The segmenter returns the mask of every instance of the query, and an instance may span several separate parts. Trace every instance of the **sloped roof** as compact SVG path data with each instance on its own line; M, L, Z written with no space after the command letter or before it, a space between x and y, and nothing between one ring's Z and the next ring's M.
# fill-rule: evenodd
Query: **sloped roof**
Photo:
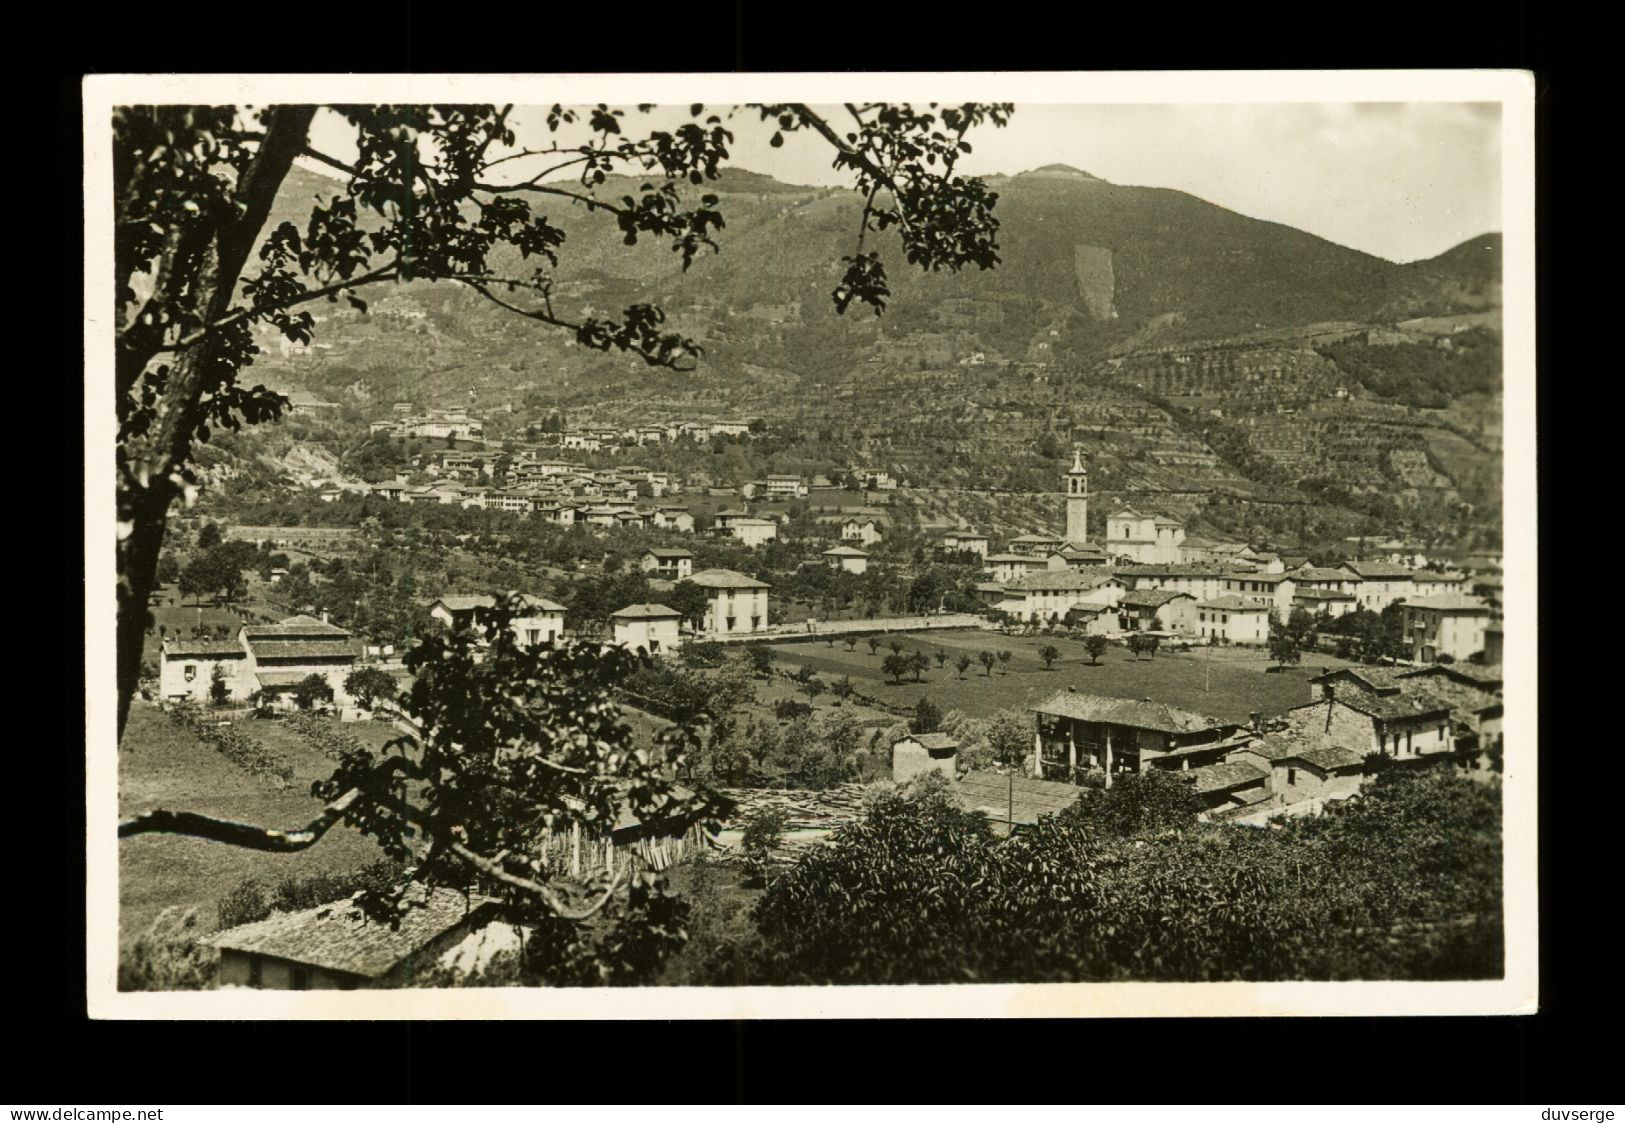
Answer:
M275 914L265 920L228 929L206 938L206 942L220 949L256 953L376 980L388 974L404 960L436 941L489 904L483 897L466 898L457 890L437 888L424 895L422 907L409 908L401 917L398 927L365 919L356 907L346 900L296 912Z
M1326 770L1339 770L1363 766L1364 760L1362 755L1350 749L1334 745L1322 745L1294 754L1295 758Z
M830 557L842 557L867 558L869 555L863 551L847 546L839 546L824 550L821 556Z
M1221 791L1263 782L1268 778L1268 774L1257 766L1243 761L1213 764L1191 769L1188 774L1192 778L1196 791L1202 793Z
M357 644L348 639L261 639L249 638L248 645L257 661L284 660L355 658L360 654Z
M160 647L164 658L247 658L247 653L241 644L235 640L193 639L166 639Z
M1095 723L1113 724L1174 733L1195 732L1229 727L1235 724L1152 701L1115 698L1072 691L1062 691L1031 709L1035 712Z
M1004 563L1023 562L1038 565L1046 564L1044 559L1033 555L1027 555L1012 553L995 553L987 556L985 561L989 563Z
M769 584L732 570L715 568L695 572L688 580L701 587L714 588L734 588L761 589L772 588Z
M1083 571L1069 569L1065 571L1043 571L1022 574L1006 584L1007 589L1024 591L1065 590L1092 590L1115 580L1114 574Z
M1245 611L1268 612L1269 606L1255 602L1246 600L1234 594L1228 594L1208 601L1200 602L1198 607L1228 611Z
M1367 579L1389 579L1412 578L1415 572L1408 567L1393 563L1376 561L1368 562L1348 562L1344 567Z
M271 638L275 637L312 636L349 636L349 632L343 628L308 615L301 614L286 618L273 625L247 625L244 629L245 636L251 640L258 637Z
M1504 681L1501 664L1485 665L1459 662L1451 664L1435 664L1425 667L1398 671L1397 678L1404 679L1441 678L1457 682L1482 691L1500 691Z
M649 548L644 553L660 558L672 558L677 559L694 557L693 553L685 549L673 548Z
M987 771L967 771L951 784L954 797L965 810L982 812L995 823L1011 820L1018 825L1031 825L1044 815L1060 812L1077 801L1083 790L1071 784Z
M957 748L959 744L957 740L944 733L937 732L918 734L908 734L904 739L914 741L929 750L947 750Z
M1448 612L1482 613L1487 615L1489 606L1479 598L1458 593L1447 593L1410 599L1405 602L1406 607Z
M1193 599L1192 594L1183 591L1162 589L1134 590L1125 594L1119 603L1124 607L1160 607L1174 600L1182 598Z
M301 671L262 671L255 674L256 681L263 688L276 688L296 686L309 676L309 672Z
M1396 692L1404 685L1398 681L1402 673L1397 667L1352 666L1333 669L1313 677L1309 681L1316 684L1332 683L1352 679L1361 688L1375 692Z
M498 599L492 595L470 594L448 594L435 599L453 612L460 612L494 607ZM561 613L566 611L565 606L543 597L526 594L521 594L522 610L536 610L552 613Z
M655 603L642 603L629 605L612 613L612 618L625 619L651 619L680 618L681 614L677 611L661 604Z

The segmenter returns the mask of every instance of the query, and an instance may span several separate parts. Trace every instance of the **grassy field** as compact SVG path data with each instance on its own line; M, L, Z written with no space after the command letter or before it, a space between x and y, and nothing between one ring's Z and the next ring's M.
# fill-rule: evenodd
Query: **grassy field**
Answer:
M308 793L310 780L330 774L334 764L277 722L247 722L251 735L289 760L295 771L295 782L284 791L240 769L177 726L154 707L135 704L119 753L121 818L157 808L194 811L250 823L286 828L307 823L322 805ZM248 851L202 840L160 835L136 837L119 843L120 940L128 943L167 905L197 906L204 919L212 926L216 902L246 877L256 877L270 887L284 877L353 870L382 857L375 844L345 827L337 827L310 850L282 855ZM394 735L384 724L356 723L343 727L371 744Z
M865 641L849 652L843 644L778 644L772 648L783 666L811 665L828 682L848 674L862 692L882 701L911 707L924 695L942 707L981 717L1007 707L1026 708L1069 686L1083 692L1126 698L1145 698L1230 721L1246 721L1252 711L1273 715L1312 699L1308 679L1333 661L1318 656L1301 667L1279 673L1269 670L1267 656L1249 652L1242 656L1164 653L1137 660L1121 647L1113 646L1092 666L1080 641L1058 638L1008 636L972 631L885 636L877 654L871 655ZM908 674L899 686L880 671L892 638L902 643L906 653L919 648L934 659L918 684ZM1008 665L996 665L990 677L976 660L980 650L1011 650ZM1062 653L1051 669L1046 671L1037 651L1051 643ZM962 652L974 660L961 679L954 662ZM949 656L945 667L938 669L933 655L940 649Z

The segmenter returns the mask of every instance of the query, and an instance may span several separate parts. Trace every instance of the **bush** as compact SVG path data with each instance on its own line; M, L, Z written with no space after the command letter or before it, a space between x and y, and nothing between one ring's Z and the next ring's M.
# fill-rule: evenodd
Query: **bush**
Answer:
M812 713L812 707L806 703L787 698L775 702L774 707L775 717L781 721L792 721L807 717Z
M219 958L214 949L200 942L207 932L194 908L182 909L177 905L164 909L121 957L118 970L118 986L121 991L201 990L213 987Z
M222 930L266 919L273 910L266 896L265 887L256 879L247 877L217 902L218 925Z

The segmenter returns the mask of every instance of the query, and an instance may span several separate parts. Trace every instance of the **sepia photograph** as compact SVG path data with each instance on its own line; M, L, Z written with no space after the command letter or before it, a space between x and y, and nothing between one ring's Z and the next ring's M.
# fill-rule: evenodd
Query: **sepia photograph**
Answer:
M105 76L86 79L86 577L87 643L87 992L93 1018L1020 1017L1532 1013L1536 1008L1533 81L1509 71L512 76Z

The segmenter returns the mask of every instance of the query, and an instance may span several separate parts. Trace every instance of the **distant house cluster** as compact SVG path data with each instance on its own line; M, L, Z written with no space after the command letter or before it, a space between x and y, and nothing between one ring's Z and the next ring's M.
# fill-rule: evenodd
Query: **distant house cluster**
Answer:
M372 422L369 428L372 433L383 433L395 438L466 439L483 439L485 425L481 419L469 416L467 408L458 406L441 409L431 409L421 413L412 413L410 403L397 403L397 407L404 404L408 407L406 413L396 408L394 417Z
M937 549L944 554L975 554L986 578L977 588L986 604L1024 622L1065 622L1092 632L1149 632L1205 642L1262 645L1269 639L1271 618L1286 619L1297 609L1334 618L1362 609L1379 614L1392 605L1402 605L1404 638L1409 660L1422 664L1480 657L1500 661L1500 557L1467 558L1472 573L1425 567L1430 559L1407 543L1375 543L1375 557L1328 566L1239 543L1224 543L1187 535L1181 520L1122 507L1106 519L1106 541L1092 544L1086 537L1088 485L1081 454L1064 477L1067 536L1032 533L1013 536L997 551L990 537L965 528L945 531Z

